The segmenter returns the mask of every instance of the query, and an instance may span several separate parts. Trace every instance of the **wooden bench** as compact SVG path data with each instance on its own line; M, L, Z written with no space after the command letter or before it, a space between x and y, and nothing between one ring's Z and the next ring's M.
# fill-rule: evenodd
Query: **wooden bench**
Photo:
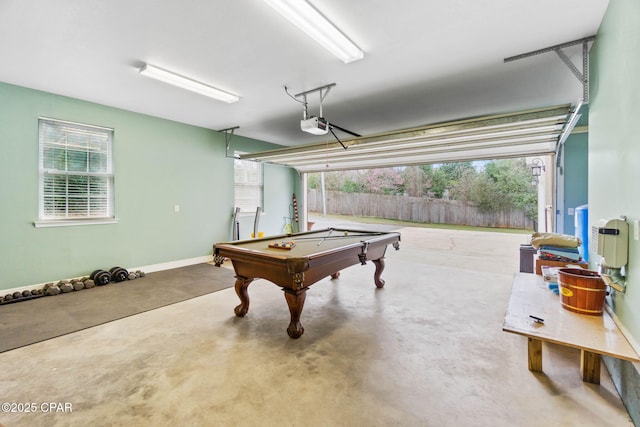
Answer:
M640 362L640 358L606 311L602 316L593 316L574 313L564 309L559 301L560 297L551 292L541 276L528 273L515 273L512 290L504 320L503 331L524 335L528 338L528 366L531 371L542 372L542 341L580 349L581 353L581 369L583 381L596 384L600 383L601 354L634 362ZM541 318L544 322L536 322L531 315Z

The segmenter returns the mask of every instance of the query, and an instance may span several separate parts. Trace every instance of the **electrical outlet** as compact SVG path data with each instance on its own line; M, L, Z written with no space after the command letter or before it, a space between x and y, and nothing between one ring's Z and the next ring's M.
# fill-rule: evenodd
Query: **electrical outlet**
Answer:
M174 211L175 213L179 213L180 209L180 206L178 205L174 205Z

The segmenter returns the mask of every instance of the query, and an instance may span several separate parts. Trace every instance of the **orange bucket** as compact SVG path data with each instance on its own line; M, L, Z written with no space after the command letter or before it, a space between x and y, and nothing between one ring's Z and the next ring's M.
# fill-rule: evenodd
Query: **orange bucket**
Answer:
M574 268L563 268L558 271L558 281L560 289L561 301L562 307L570 311L582 314L591 315L602 315L606 291L606 286L599 274L593 271Z

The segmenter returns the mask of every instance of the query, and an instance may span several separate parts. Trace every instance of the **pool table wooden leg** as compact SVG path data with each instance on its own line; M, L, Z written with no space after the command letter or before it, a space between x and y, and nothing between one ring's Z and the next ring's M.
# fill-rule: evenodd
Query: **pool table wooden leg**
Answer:
M377 288L383 288L385 284L385 280L381 279L381 275L385 267L384 258L380 258L376 260L372 260L375 266L374 281Z
M304 304L306 296L306 288L295 291L285 288L284 287L285 298L288 305L291 317L290 323L287 329L288 334L291 338L296 339L300 337L304 333L304 329L300 321L300 317Z
M247 289L249 285L254 279L237 276L236 275L235 290L241 302L240 305L236 306L234 310L236 316L241 317L245 316L248 311L249 307L249 297Z

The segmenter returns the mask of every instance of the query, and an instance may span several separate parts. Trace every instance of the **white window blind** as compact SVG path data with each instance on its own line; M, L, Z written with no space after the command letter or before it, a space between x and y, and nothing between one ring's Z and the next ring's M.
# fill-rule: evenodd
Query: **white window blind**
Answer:
M39 215L40 221L57 220L105 219L114 218L114 182L112 153L113 129L99 127L49 119L39 118L40 180Z
M240 207L241 212L255 212L257 207L263 208L263 165L259 162L244 160L240 160L236 158L234 161L234 202L236 207ZM235 157L245 153L235 152Z

